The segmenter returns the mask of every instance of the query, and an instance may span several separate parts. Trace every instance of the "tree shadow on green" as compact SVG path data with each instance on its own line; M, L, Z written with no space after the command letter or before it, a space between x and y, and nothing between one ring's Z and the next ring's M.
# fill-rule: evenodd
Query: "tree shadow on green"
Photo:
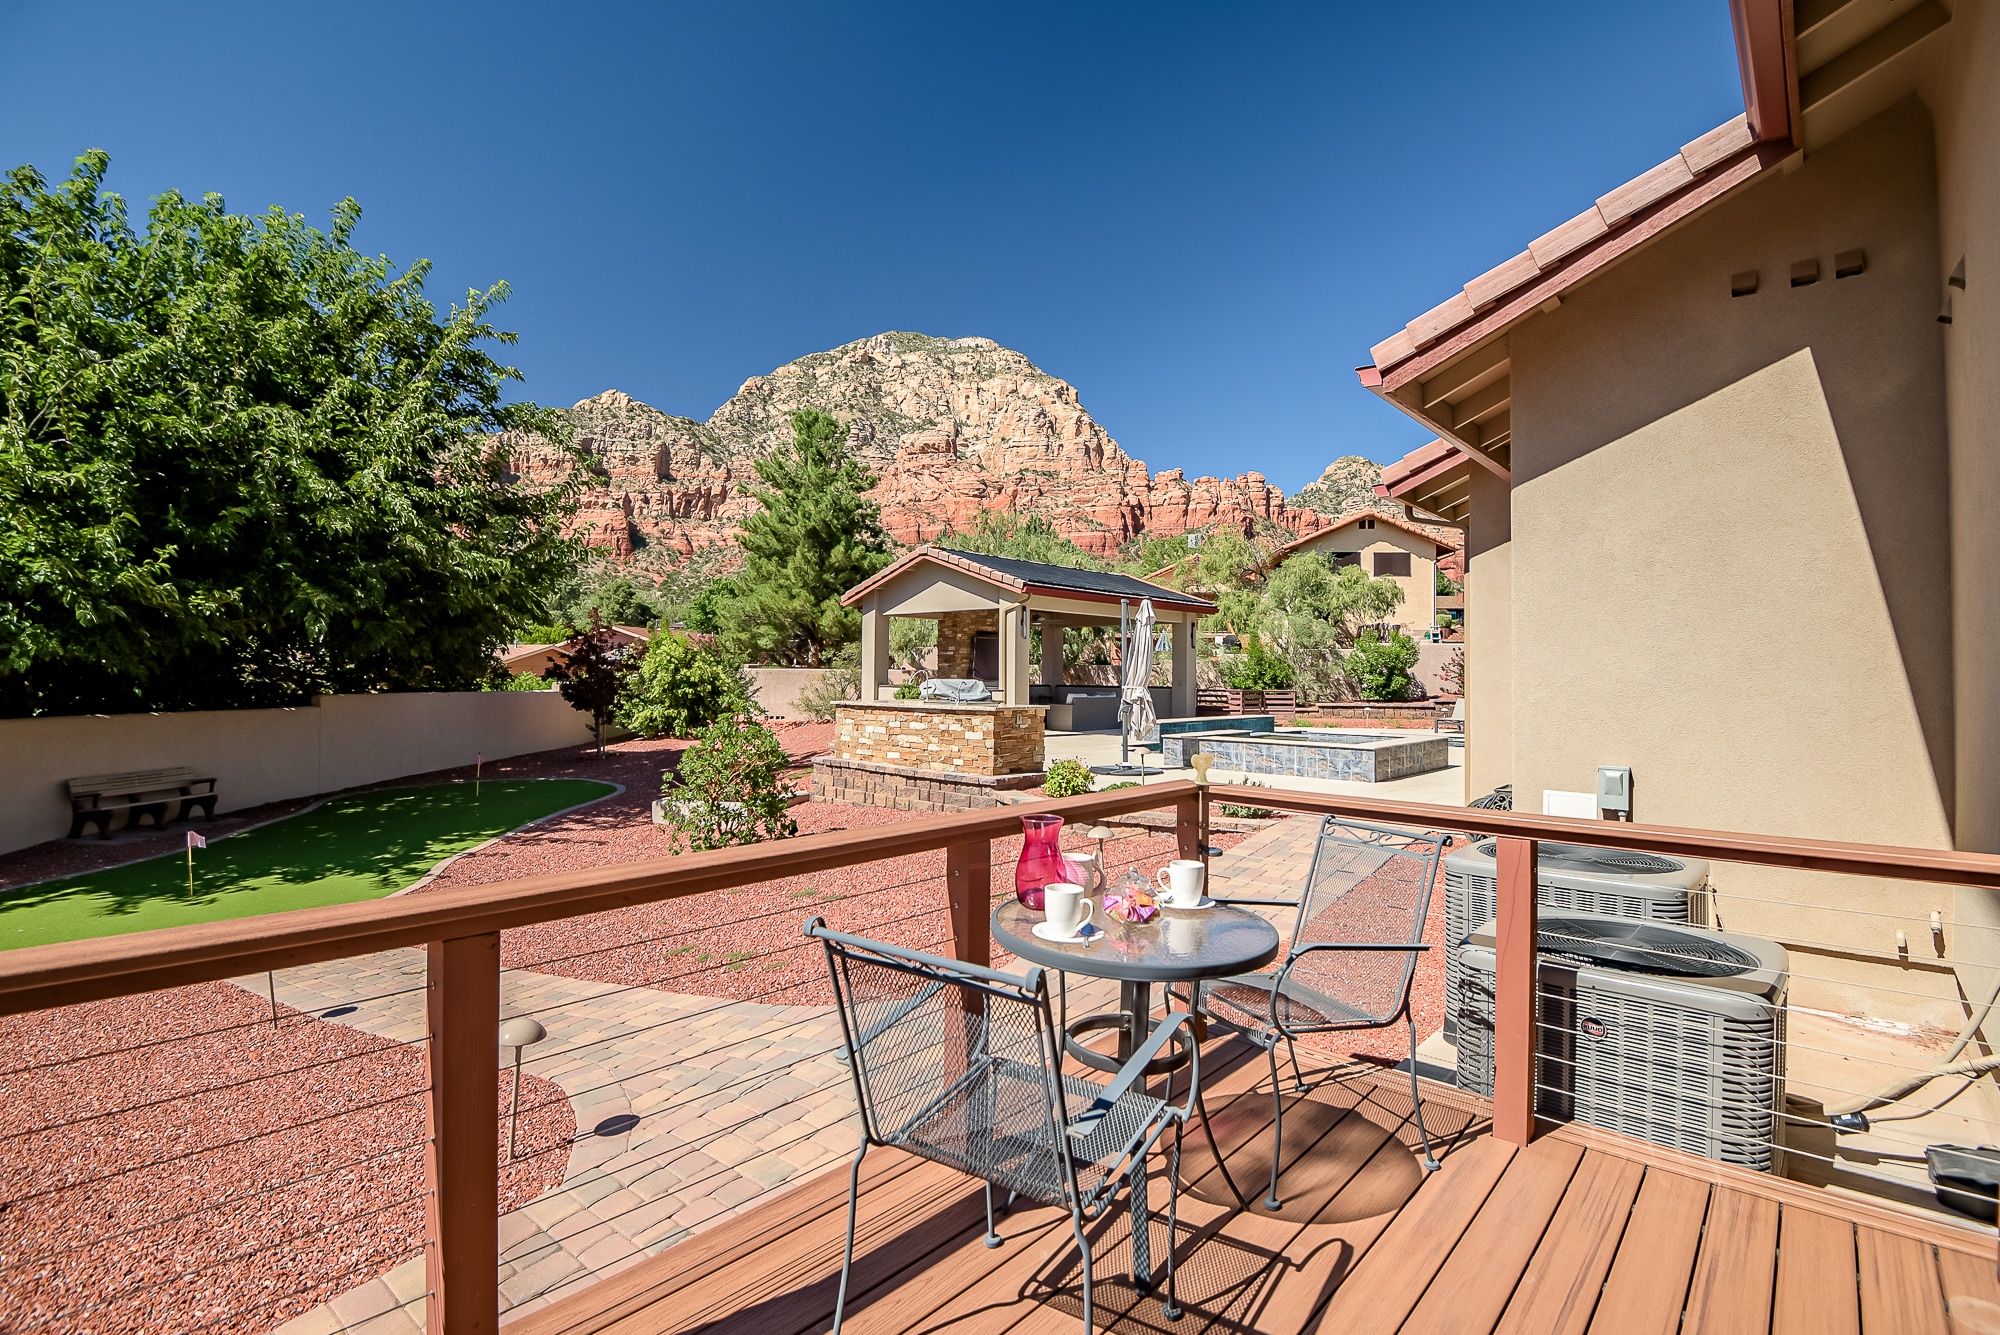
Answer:
M412 884L441 860L555 812L612 794L612 785L587 780L509 780L478 785L459 783L374 791L337 799L299 815L224 838L194 852L194 887L190 895L187 857L182 852L0 894L0 949L63 941L383 897Z

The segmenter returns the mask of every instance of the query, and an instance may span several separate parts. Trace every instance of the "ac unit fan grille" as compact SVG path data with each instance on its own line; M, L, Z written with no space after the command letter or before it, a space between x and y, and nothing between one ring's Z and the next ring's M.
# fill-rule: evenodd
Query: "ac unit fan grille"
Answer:
M1604 872L1638 875L1666 874L1684 870L1684 863L1658 855L1642 852L1545 843L1539 846L1537 861L1539 866L1546 869L1581 873ZM1488 840L1476 846L1485 856L1495 856L1495 841Z
M1723 941L1688 934L1644 931L1643 927L1565 918L1537 937L1541 955L1578 965L1592 965L1633 972L1696 977L1733 977L1758 966L1755 957Z

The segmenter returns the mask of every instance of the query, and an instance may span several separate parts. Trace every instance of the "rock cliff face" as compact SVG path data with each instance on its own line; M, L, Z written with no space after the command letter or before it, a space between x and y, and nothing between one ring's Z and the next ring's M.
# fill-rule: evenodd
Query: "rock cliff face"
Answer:
M1373 489L1380 483L1382 470L1380 465L1362 456L1352 455L1337 459L1325 469L1319 478L1289 498L1287 504L1296 508L1309 508L1331 518L1373 508L1382 503Z
M755 478L751 462L790 439L789 413L816 407L848 423L851 446L880 478L872 494L883 506L885 528L899 541L913 545L971 525L984 509L1041 515L1083 549L1106 556L1134 537L1227 527L1246 532L1271 524L1299 535L1325 526L1329 517L1316 507L1293 505L1259 473L1189 479L1178 468L1157 474L1124 452L1082 406L1073 386L1038 369L1022 355L983 338L946 339L894 331L805 357L749 381L705 423L661 412L612 389L567 410L596 476L577 517L589 541L645 568L666 569L708 548L727 547L740 520L758 507L741 489ZM528 484L547 480L554 463L544 439L515 433L507 437L517 474Z

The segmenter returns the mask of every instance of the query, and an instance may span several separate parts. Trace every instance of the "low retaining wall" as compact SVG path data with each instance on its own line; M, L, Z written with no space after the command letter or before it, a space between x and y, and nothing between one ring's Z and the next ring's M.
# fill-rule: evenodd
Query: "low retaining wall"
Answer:
M964 811L1003 805L1000 793L1038 788L1046 777L1040 772L992 776L941 772L906 766L844 760L833 756L819 756L812 761L811 798L816 801L911 810Z
M476 754L495 759L589 742L589 719L550 692L439 692L321 697L308 706L286 709L77 716L0 720L0 757L5 757L7 802L0 803L0 853L65 836L71 823L65 781L87 775L186 766L217 777L220 813L474 763Z

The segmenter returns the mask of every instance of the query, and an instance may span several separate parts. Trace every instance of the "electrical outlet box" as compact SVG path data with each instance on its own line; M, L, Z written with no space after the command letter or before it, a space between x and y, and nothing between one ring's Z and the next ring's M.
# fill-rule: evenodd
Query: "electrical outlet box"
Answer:
M1601 811L1624 813L1629 814L1632 809L1632 794L1631 771L1629 767L1600 766L1597 772L1597 805Z

